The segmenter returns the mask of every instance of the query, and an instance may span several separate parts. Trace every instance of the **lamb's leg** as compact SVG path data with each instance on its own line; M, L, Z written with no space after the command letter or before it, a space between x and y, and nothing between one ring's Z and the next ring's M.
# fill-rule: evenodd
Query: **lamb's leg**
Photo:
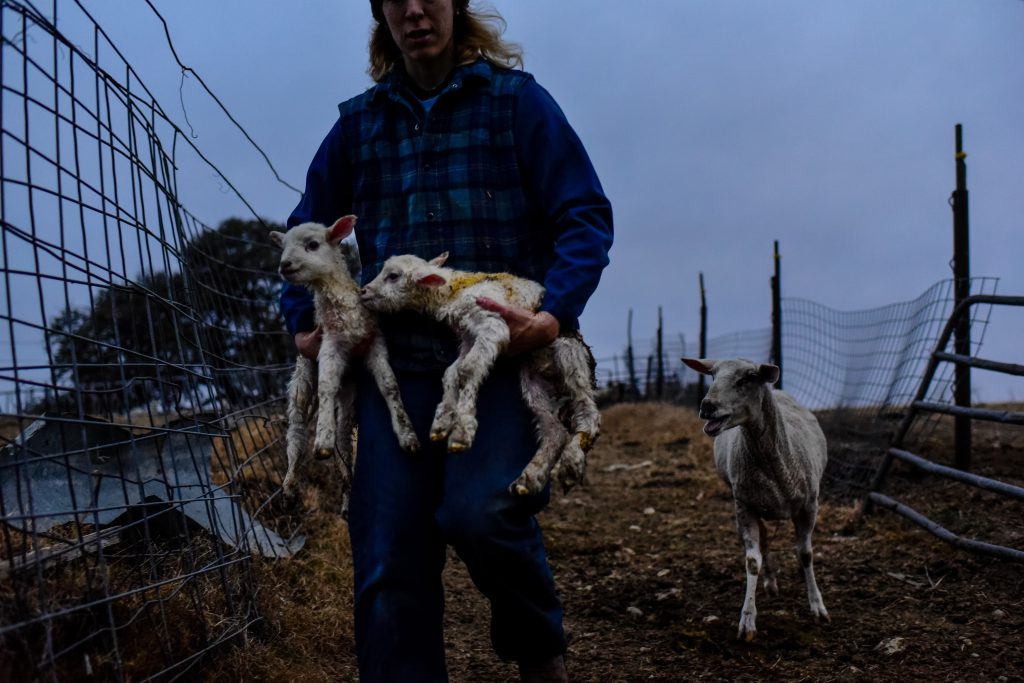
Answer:
M343 518L347 520L349 496L353 472L353 432L356 424L354 405L356 389L356 384L353 377L343 378L338 397L338 431L336 441L336 447L339 454L339 469L341 480L342 500L341 513Z
M830 618L825 607L821 594L816 582L813 567L813 556L811 538L816 523L817 507L816 499L794 516L794 523L796 538L796 551L803 569L810 609L816 620L830 622Z
M758 520L760 534L762 555L763 559L764 577L762 585L766 592L774 596L779 595L777 580L776 568L769 551L769 536L763 520Z
M388 360L386 347L382 338L378 335L371 345L366 359L367 365L388 407L391 417L392 427L402 449L407 452L416 452L420 445L411 422L404 408L396 378Z
M557 458L569 440L569 435L559 420L553 398L553 387L536 374L528 361L520 367L520 387L526 404L534 416L538 433L538 450L517 479L509 487L511 494L521 496L538 494L547 485Z
M741 504L737 500L736 505L736 516L738 528L745 551L746 581L746 593L740 617L737 638L752 641L756 635L756 614L755 596L762 563L762 556L760 548L760 537L759 518L752 514Z
M288 398L287 411L288 426L286 436L287 471L282 484L283 491L288 494L292 492L297 464L307 446L308 435L307 424L309 408L314 396L316 373L315 363L307 358L299 356L288 386L287 394Z
M456 404L459 394L459 367L463 361L470 346L464 342L460 346L460 352L458 358L445 370L442 380L443 396L436 409L430 432L430 441L439 442L447 440L452 429L455 417Z
M474 329L475 338L473 344L459 364L458 371L458 384L461 391L458 397L454 422L448 441L448 452L461 452L471 447L477 427L476 410L477 399L480 387L492 368L500 352L508 345L509 331L505 322L499 318L486 318L478 322Z
M554 361L570 398L572 410L572 425L575 438L584 454L589 451L600 432L600 412L597 408L593 382L591 354L581 339L570 336L564 336L556 339L552 344Z
M319 459L329 458L333 453L336 440L336 400L345 368L345 361L333 339L325 334L318 357L318 396L319 406L314 444L314 452Z
M568 493L575 485L584 481L586 465L586 454L581 446L580 433L569 438L557 460L551 475L561 486L564 493Z

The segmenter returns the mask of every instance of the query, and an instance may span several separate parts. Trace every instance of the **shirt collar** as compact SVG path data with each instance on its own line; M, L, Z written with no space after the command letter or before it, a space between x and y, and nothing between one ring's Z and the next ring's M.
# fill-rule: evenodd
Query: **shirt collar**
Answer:
M451 91L457 90L477 84L485 85L491 82L493 75L493 67L488 61L479 57L476 61L468 64L457 66L447 86L438 93L439 96ZM398 63L381 81L371 88L370 101L377 102L383 97L396 100L409 95L408 77L402 64Z

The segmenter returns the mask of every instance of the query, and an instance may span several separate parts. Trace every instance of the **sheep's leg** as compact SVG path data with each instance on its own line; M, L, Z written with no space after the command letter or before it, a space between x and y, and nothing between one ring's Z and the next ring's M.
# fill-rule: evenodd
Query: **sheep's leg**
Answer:
M567 493L572 488L584 480L586 465L586 454L581 446L580 434L576 434L568 440L557 460L551 476L562 486L563 493Z
M348 377L343 379L339 393L338 408L338 432L336 440L336 447L339 454L339 471L341 479L342 502L341 513L343 518L347 520L349 497L353 472L353 432L356 424L354 405L355 400L356 386L354 378Z
M314 446L315 455L320 459L329 458L333 453L336 440L336 400L345 368L345 363L334 340L325 335L318 358L318 396L319 406Z
M391 417L392 427L402 449L407 452L416 452L420 445L409 417L404 409L397 381L388 360L386 348L383 338L378 335L371 345L366 360L371 373L388 407Z
M460 346L460 352L458 358L445 370L442 380L443 393L441 402L437 406L431 428L430 435L431 441L438 442L447 440L452 429L455 418L456 403L459 395L459 368L462 363L469 348L469 344L463 343Z
M570 398L572 409L572 425L578 445L584 454L588 451L600 433L600 412L597 407L591 370L591 355L581 339L574 337L559 337L552 344L554 361Z
M308 435L307 425L310 403L314 396L314 387L316 376L315 362L301 356L296 360L296 366L290 379L287 392L288 399L287 410L288 425L286 435L287 472L282 483L283 492L290 494L293 486L297 464L307 446Z
M759 576L762 565L762 556L760 546L760 532L759 519L747 511L742 505L737 502L736 515L738 528L745 551L746 581L746 591L740 617L737 638L752 641L756 635L756 611L755 597Z
M349 473L343 483L347 486L351 478L353 459L353 434L356 424L354 404L356 389L354 377L345 377L342 382L338 393L337 412L337 430L335 448L340 457L343 468Z
M808 506L797 513L794 517L794 523L796 538L796 551L803 569L810 609L816 620L830 622L830 618L825 607L821 594L816 582L813 567L813 556L811 538L816 521L817 509L817 501L813 500Z
M457 372L458 382L461 392L458 397L454 422L448 441L448 452L461 452L471 447L477 427L476 404L480 387L492 368L500 352L507 346L509 339L509 329L502 319L495 317L482 320L474 327L475 337L474 343L460 363Z
M526 404L534 416L538 433L538 450L517 479L509 487L511 494L521 496L538 494L547 485L557 458L570 439L568 433L559 420L553 398L553 388L536 373L529 363L524 363L520 370L520 387Z
M758 519L761 543L761 549L763 558L764 576L762 585L766 592L774 596L779 595L775 563L770 559L771 557L769 550L769 537L767 529L763 520Z

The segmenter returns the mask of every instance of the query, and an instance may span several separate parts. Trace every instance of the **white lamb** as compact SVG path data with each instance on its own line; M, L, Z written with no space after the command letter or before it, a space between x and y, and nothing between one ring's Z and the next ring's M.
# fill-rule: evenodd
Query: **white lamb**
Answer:
M279 272L288 282L307 287L314 295L315 320L323 335L317 363L299 355L288 389L288 431L286 436L288 468L282 487L290 493L294 480L296 465L307 443L306 421L312 407L318 403L314 450L318 458L328 458L337 449L342 460L345 476L350 478L352 461L352 432L354 428L354 381L347 372L351 367L353 350L366 346L365 362L389 408L393 428L402 449L413 453L420 447L410 420L402 405L399 391L375 317L360 302L359 288L350 270L359 263L350 244L343 241L353 230L357 217L349 215L338 219L330 228L316 223L306 223L294 227L286 233L270 232L271 241L282 249Z
M762 564L765 570L764 589L773 594L778 594L775 570L768 557L768 538L764 520L792 519L795 528L797 554L803 569L811 613L819 620L830 620L814 577L811 538L817 517L819 485L827 462L826 439L814 415L797 403L789 394L771 387L779 378L779 367L767 364L757 364L747 360L711 360L682 358L690 368L715 377L700 407L700 418L706 420L704 432L714 438L714 457L717 470L732 491L738 528L746 556L746 593L739 621L738 637L751 641L756 635L755 595Z
M363 288L363 303L378 312L417 311L449 325L460 339L459 357L443 374L443 397L435 413L430 436L433 441L446 441L449 452L460 452L472 446L477 427L476 405L479 388L509 341L509 328L501 316L478 305L477 298L484 297L509 305L537 311L545 291L539 283L506 273L474 273L444 268L447 252L429 261L408 254L389 258L376 278ZM586 453L599 434L600 416L594 400L593 358L578 332L559 336L550 346L533 352L522 365L520 383L525 402L536 418L539 435L538 452L509 489L518 496L538 493L554 475L566 491L583 477ZM572 437L558 417L557 397L568 396Z

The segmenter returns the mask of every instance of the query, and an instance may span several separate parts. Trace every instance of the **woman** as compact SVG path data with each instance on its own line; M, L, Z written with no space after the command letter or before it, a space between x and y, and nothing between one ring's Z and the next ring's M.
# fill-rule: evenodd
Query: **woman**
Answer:
M406 407L425 449L414 455L402 453L391 430L387 408L371 380L360 380L357 407L359 434L349 520L355 572L355 627L360 674L363 681L445 681L442 572L447 544L453 547L492 606L491 640L500 658L519 663L523 681L566 680L562 613L535 514L548 503L549 491L529 499L512 498L507 489L537 448L530 415L520 397L514 355L548 344L562 331L572 331L606 264L612 239L612 210L582 145L551 96L524 72L507 68L522 63L516 47L501 41L497 15L475 12L466 0L370 0L375 26L369 47L373 88L339 105L340 115L310 164L304 197L288 220L289 227L308 221L327 223L352 212L360 218L356 230L364 283L376 276L387 256L409 252L429 259L447 250L449 267L478 271L507 271L543 282L547 291L539 312L511 309L484 300L480 304L499 312L510 325L511 345L480 391L477 436L471 450L452 455L426 437L441 394L441 374L457 353L451 331L410 313L381 320ZM314 359L319 346L309 294L300 288L285 286L281 308L300 352Z

